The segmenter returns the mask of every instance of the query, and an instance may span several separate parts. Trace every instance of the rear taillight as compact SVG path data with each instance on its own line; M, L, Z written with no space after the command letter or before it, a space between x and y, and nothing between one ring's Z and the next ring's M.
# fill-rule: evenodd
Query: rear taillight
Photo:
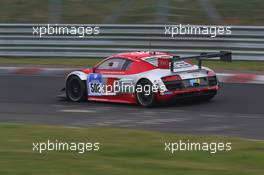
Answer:
M216 76L209 76L208 78L208 82L209 86L213 86L217 85L218 82Z
M162 78L162 81L174 81L181 80L180 76L176 75L171 75L173 76L167 76Z

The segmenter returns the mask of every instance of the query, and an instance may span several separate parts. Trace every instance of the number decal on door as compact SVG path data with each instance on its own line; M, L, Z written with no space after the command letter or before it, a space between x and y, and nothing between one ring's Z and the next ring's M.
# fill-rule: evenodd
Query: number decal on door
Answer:
M88 95L93 96L99 96L103 95L103 86L102 82L103 82L102 74L94 73L90 74L88 74L87 79L87 85L88 91Z

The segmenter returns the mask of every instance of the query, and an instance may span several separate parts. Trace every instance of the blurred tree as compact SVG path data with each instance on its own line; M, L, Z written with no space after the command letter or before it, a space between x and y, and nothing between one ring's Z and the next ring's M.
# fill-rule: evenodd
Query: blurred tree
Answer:
M62 0L49 0L49 23L59 23L63 20L61 19L62 17Z

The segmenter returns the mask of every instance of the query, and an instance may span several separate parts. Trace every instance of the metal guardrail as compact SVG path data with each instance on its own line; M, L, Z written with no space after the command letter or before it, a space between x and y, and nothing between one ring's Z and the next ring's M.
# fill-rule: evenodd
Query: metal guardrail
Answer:
M96 26L100 27L100 35L87 36L80 38L77 36L62 35L64 36L46 36L40 37L32 34L33 31L32 26L45 26L38 24L0 24L0 56L37 57L76 57L99 58L109 56L115 53L130 51L147 50L152 50L169 52L184 56L188 56L205 52L209 53L223 50L232 51L233 55L233 59L240 60L264 60L264 26L232 26L232 35L219 35L215 38L210 38L209 36L195 35L179 35L172 38L165 34L164 25L112 25L82 24L85 26ZM66 25L69 26L82 26L79 24Z

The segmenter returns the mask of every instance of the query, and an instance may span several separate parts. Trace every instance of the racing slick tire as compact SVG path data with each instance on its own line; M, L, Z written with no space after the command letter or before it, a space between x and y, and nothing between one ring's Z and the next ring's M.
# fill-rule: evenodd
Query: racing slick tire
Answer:
M69 77L66 82L66 95L68 99L75 102L84 101L86 100L87 94L86 85L85 81L83 81L78 77L74 75L73 75Z
M136 90L135 94L139 105L146 107L151 107L156 105L157 103L156 98L156 94L153 92L152 87L153 85L151 81L147 79L142 79L137 83L136 87L141 86L142 91L138 92Z

